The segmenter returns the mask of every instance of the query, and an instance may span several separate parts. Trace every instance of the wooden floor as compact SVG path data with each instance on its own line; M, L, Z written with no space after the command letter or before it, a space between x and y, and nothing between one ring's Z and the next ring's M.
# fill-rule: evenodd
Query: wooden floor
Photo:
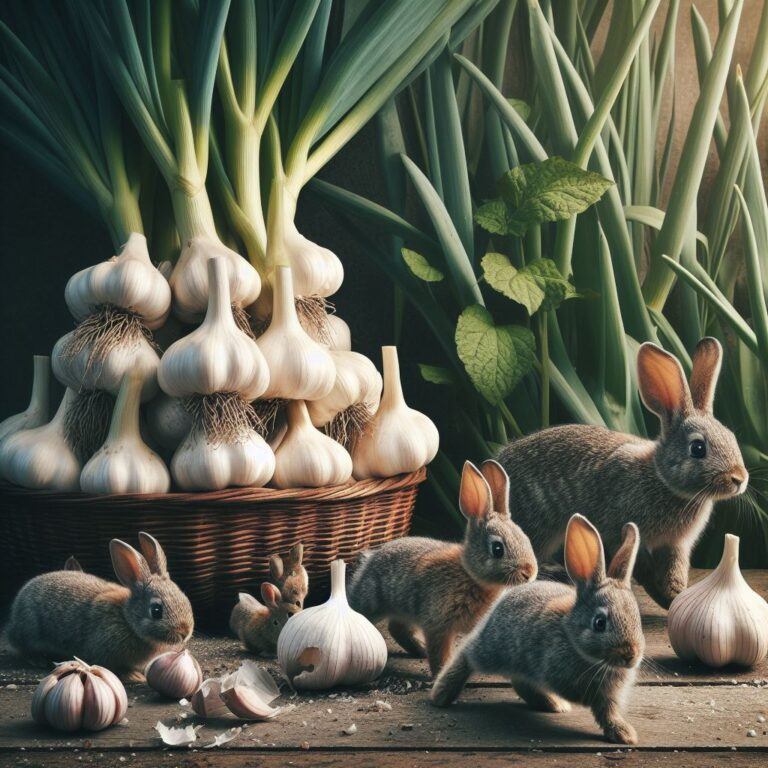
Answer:
M168 748L162 744L153 726L160 720L167 724L196 722L188 707L161 700L144 685L129 685L128 723L93 735L62 735L35 725L29 715L30 697L41 671L25 666L0 646L0 766L134 765L160 768L204 766L308 766L401 767L414 765L447 768L473 768L477 766L585 767L610 765L685 768L768 765L768 662L750 670L730 669L714 671L680 662L672 652L665 631L665 614L638 589L646 634L648 663L631 698L628 716L639 732L640 746L629 751L604 742L588 710L580 708L566 714L540 714L528 710L505 681L497 678L475 678L457 705L444 712L429 705L429 676L424 662L406 657L391 644L390 660L383 676L372 689L280 697L285 710L272 722L245 725L239 736L224 747L204 749L214 736L237 724L233 721L206 722L193 748ZM246 656L231 638L196 637L191 647L209 677L235 668ZM759 594L768 595L768 572L751 571L744 574ZM358 730L350 736L343 732L353 723Z

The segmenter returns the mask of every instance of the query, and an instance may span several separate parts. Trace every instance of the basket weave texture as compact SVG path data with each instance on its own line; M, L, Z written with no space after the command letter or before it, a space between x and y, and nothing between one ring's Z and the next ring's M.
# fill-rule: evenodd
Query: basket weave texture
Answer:
M137 547L137 532L144 530L157 537L167 554L171 576L188 595L199 624L222 625L241 591L257 594L261 582L268 578L268 555L286 552L294 543L303 542L305 549L304 562L310 577L310 603L324 599L329 587L330 563L339 557L351 562L360 551L408 534L419 483L426 479L425 469L413 473L382 479L372 479L329 488L285 490L244 488L202 493L174 493L158 495L98 495L27 490L0 483L0 590L6 603L25 580L46 571L62 568L68 556L75 555L86 571L114 580L108 550L109 540L118 537Z

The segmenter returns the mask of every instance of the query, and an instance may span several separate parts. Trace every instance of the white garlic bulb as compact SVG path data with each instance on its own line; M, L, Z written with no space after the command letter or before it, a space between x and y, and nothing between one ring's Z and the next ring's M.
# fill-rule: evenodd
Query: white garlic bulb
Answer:
M726 533L722 558L716 569L703 579L677 595L670 606L668 616L668 633L674 650L682 659L697 659L712 667L720 667L730 664L754 666L768 655L768 603L748 586L739 568L739 537Z
M172 344L162 357L158 371L158 381L164 392L175 397L186 397L196 394L204 395L219 392L238 392L247 400L254 400L264 392L269 382L270 374L264 356L255 342L237 327L231 309L229 283L227 279L227 262L221 256L207 260L208 278L205 284L210 287L207 312L203 323L191 333Z
M79 490L80 462L67 440L65 426L66 413L77 395L73 390L67 389L56 413L48 424L32 429L19 431L7 437L0 445L0 474L11 483L27 488L41 490L73 491Z
M151 263L144 234L131 233L120 254L108 260L82 270L71 277L65 289L65 301L76 320L81 321L101 305L109 304L138 313L146 327L154 329L163 325L171 307L171 290L166 277Z
M278 662L294 687L304 689L327 689L336 686L352 686L371 682L381 674L387 662L387 649L384 639L374 625L362 615L352 610L347 600L345 585L345 562L338 559L331 564L331 597L322 605L305 609L290 618L280 634L277 650ZM310 662L313 669L309 671Z
M258 338L257 343L267 362L270 374L269 385L263 395L263 399L280 398L295 400L314 400L325 396L332 390L335 380L335 367L328 350L313 340L304 330L299 322L295 308L290 267L278 266L274 278L275 301L270 325L263 335Z
M25 410L9 417L0 423L0 441L6 437L22 430L31 429L45 424L49 417L50 360L47 356L34 355L33 360L33 383L29 404Z
M68 732L81 730L98 731L120 722L125 717L128 706L127 694L122 683L110 670L97 666L90 666L79 660L57 664L53 672L40 681L32 697L31 710L32 717L37 723Z
M172 699L190 698L199 688L203 679L201 667L197 660L191 655L187 649L176 651L168 651L155 657L147 664L144 673L148 685L161 694Z
M296 296L313 296L328 297L337 292L343 283L344 270L340 260L332 251L310 240L299 233L296 226L292 224L286 228L284 243L286 254L292 269L294 292Z
M261 290L261 281L257 271L248 261L219 241L209 237L201 236L189 240L182 250L169 280L173 294L174 310L179 317L187 322L197 322L203 317L209 304L209 282L210 276L208 261L212 258L220 258L224 260L230 299L233 304L244 307L254 303Z
M310 419L306 404L302 401L292 401L287 404L288 429L275 452L275 469L272 483L276 488L321 487L343 484L350 479L352 471L352 459L344 447L315 428Z
M329 347L331 350L344 351L351 351L351 332L347 323L336 314L329 314L327 318L327 330L329 338Z
M330 351L336 370L336 378L333 389L325 397L306 403L313 424L317 427L322 427L329 423L336 415L354 405L360 405L365 408L372 414L376 411L382 392L382 378L373 363L363 355L352 351Z
M150 401L147 407L147 422L151 436L163 450L172 452L176 450L192 428L192 416L180 398L174 398L161 391Z
M84 466L80 478L80 488L85 492L99 494L137 493L141 494L166 493L170 488L170 476L162 459L144 443L139 430L139 406L142 381L137 375L127 375L122 384L112 416L109 433L105 442Z
M426 415L408 407L404 399L400 378L397 351L395 346L382 347L383 368L383 395L377 412L353 447L354 477L360 479L375 477L385 477L412 472L429 463L436 455L439 445L439 434L433 422Z

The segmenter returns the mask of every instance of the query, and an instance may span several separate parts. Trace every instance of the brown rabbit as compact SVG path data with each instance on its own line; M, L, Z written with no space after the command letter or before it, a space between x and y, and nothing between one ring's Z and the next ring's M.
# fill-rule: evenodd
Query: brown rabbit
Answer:
M283 602L294 604L301 610L309 588L308 575L306 570L302 564L304 548L302 543L298 543L291 547L285 562L277 553L269 557L269 568L273 582L277 585L281 592Z
M470 462L465 462L461 480L459 507L468 521L463 544L443 542L429 538L407 537L386 544L375 551L362 553L349 590L351 606L373 621L388 617L391 635L408 653L423 656L425 649L415 632L417 628L424 632L426 643L426 652L433 675L437 673L447 658L457 634L469 631L506 585L520 584L536 578L537 566L528 538L512 520L509 511L509 481L501 466L493 460L482 464L482 473Z
M165 555L159 543L149 534L143 532L138 535L143 555L117 538L110 541L110 555L120 585L77 570L55 571L35 577L22 587L11 607L8 635L11 645L22 655L46 662L70 659L76 656L91 664L101 665L132 680L143 680L141 671L149 660L161 652L184 645L192 635L194 625L192 607L184 594L168 575Z
M687 584L691 549L705 528L716 500L731 498L745 491L749 477L735 436L713 416L713 401L723 353L716 338L703 338L695 348L690 389L678 360L651 342L640 346L637 363L640 393L644 404L661 419L661 433L654 441L589 425L569 425L550 428L513 442L501 451L499 459L511 478L511 505L516 509L516 520L529 536L539 562L552 558L562 543L567 520L575 512L589 517L600 531L609 556L620 547L622 526L631 519L638 525L643 544L634 575L658 604L666 607Z
M262 583L261 594L264 604L248 593L240 593L238 602L233 608L230 618L230 629L241 641L246 649L256 654L274 654L280 632L290 617L301 610L293 603L283 602L279 589L274 584Z

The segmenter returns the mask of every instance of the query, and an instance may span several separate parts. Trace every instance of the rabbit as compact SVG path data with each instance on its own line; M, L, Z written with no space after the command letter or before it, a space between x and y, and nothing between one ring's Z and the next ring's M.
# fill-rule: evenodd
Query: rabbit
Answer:
M291 548L285 562L277 553L269 557L269 569L273 580L280 590L283 602L291 603L302 609L309 588L308 575L306 570L302 564L303 556L303 543L297 543Z
M512 520L509 510L509 481L500 464L490 460L483 463L481 472L469 460L464 464L461 481L459 506L468 523L463 543L448 543L429 538L408 537L387 543L376 550L362 553L349 589L351 607L371 620L389 619L389 630L394 639L410 654L427 657L432 674L437 674L447 658L457 634L468 632L505 586L528 582L537 576L537 564L528 538ZM420 629L425 636L426 648L416 632Z
M637 744L636 730L623 716L624 704L643 656L644 641L638 604L631 590L631 578L639 543L639 532L635 523L624 524L622 541L606 573L603 548L599 533L586 518L576 514L569 520L565 540L565 565L576 587L550 581L538 581L506 591L466 639L435 681L431 696L434 705L445 706L455 701L472 672L498 673L510 677L516 692L535 710L564 713L574 701L589 706L608 741L625 744Z
M64 566L64 570L71 571L84 572L83 568L79 561L72 554L65 562Z
M661 432L655 441L590 425L568 425L549 428L504 446L498 458L511 478L511 505L516 511L516 521L529 536L540 565L553 557L560 547L567 519L574 511L590 517L603 536L609 557L618 548L623 524L631 518L638 524L643 543L634 576L659 605L665 608L687 585L691 551L709 521L714 501L736 497L745 491L749 478L735 435L713 416L713 401L722 359L722 347L715 338L703 338L696 347L689 387L678 359L650 342L640 346L637 361L640 394L646 407L660 418Z
M241 641L246 649L256 654L275 654L278 637L289 618L301 610L295 603L283 602L280 591L276 586L270 583L262 583L261 594L264 604L248 593L239 593L239 598L230 615L230 629Z
M89 663L103 666L131 681L143 680L141 671L149 660L163 651L184 646L192 635L194 625L193 612L189 600L169 576L164 552L156 539L147 533L140 532L139 541L143 555L120 539L110 541L111 560L120 585L77 570L60 570L38 576L25 583L12 603L7 638L18 653L43 661L59 661L77 656Z

